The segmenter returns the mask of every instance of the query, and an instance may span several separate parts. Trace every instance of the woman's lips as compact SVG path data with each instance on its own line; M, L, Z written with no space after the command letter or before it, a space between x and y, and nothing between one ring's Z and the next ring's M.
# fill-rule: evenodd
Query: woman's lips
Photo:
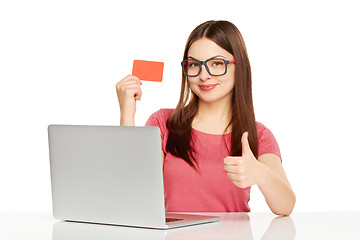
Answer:
M205 85L199 85L199 88L204 91L209 91L213 89L218 85L216 84L209 84Z

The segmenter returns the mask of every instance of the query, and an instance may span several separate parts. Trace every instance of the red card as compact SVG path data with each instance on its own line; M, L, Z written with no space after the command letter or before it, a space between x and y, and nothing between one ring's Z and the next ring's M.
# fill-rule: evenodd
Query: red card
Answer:
M164 64L163 62L146 61L142 60L134 60L133 64L132 75L133 75L139 78L140 80L151 81L161 82L162 80Z

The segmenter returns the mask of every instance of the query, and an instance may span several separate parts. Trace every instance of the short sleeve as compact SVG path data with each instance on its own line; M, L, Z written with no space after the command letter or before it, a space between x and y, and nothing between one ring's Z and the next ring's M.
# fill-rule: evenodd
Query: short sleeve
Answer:
M160 116L161 116L160 110L156 112L152 113L145 124L145 126L155 126L160 128L160 118L161 120Z
M257 128L258 142L258 156L269 153L275 154L281 158L281 156L280 149L276 140L272 132L266 127L262 124L258 122L256 123Z
M161 137L162 147L163 152L166 153L166 146L168 135L168 131L166 125L167 120L173 111L173 109L161 109L156 112L153 113L148 119L145 125L146 126L154 126L159 128L161 133Z

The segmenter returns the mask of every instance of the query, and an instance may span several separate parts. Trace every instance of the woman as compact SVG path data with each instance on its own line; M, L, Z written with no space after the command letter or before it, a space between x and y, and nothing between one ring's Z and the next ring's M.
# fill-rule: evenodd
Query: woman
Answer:
M190 35L186 44L182 65L182 83L180 99L176 109L161 109L150 116L146 125L159 127L161 131L166 211L171 212L233 212L249 212L250 186L258 185L269 207L277 215L290 215L295 203L295 197L281 163L281 155L276 141L270 130L260 123L255 121L252 98L251 77L251 71L246 49L241 33L232 23L225 21L208 21L196 27ZM121 115L120 120L120 125L134 125L134 117L136 109L136 100L140 100L142 94L140 81L137 77L129 75L116 84Z

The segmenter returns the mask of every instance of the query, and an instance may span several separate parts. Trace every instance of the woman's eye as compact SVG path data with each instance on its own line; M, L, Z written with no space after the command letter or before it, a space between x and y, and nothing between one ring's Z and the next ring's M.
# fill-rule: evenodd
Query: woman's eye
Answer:
M224 64L224 62L222 61L215 61L210 65L215 66L220 66Z
M189 67L194 68L199 66L199 64L197 63L189 63Z

